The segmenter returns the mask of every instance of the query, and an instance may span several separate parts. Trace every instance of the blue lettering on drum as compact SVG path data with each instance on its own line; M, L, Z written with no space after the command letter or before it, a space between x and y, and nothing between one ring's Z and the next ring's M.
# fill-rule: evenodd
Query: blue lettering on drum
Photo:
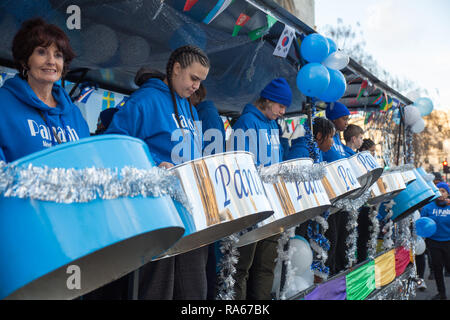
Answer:
M371 156L367 154L359 153L357 156L357 158L363 165L367 170L372 170L378 167L378 165Z
M296 182L297 196L297 200L300 200L302 197L301 191L299 187L300 183L303 183L305 191L309 195L317 193L323 192L323 189L319 181L314 180L312 181Z
M261 194L263 189L261 185L258 184L258 179L255 180L252 173L249 169L239 169L234 171L233 175L230 174L230 170L226 165L222 164L215 171L215 178L216 184L221 184L225 200L224 203L224 207L228 206L231 202L228 196L227 188L230 184L231 180L231 177L233 177L234 183L234 190L239 198L240 199L245 196L254 195L253 190L257 195Z
M350 169L351 168L345 168L341 165L339 165L337 170L340 177L343 179L345 184L347 188L347 191L350 190L351 186L355 186L356 185L356 181Z

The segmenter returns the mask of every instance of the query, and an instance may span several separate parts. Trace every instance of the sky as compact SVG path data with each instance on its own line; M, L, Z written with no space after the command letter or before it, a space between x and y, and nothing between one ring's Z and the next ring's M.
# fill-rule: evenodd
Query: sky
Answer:
M342 18L344 25L356 26L359 21L366 43L366 51L371 54L381 67L397 77L410 80L429 92L428 98L432 99L435 109L444 109L450 112L450 0L320 0L315 0L315 23L319 31L326 25L337 25L337 19ZM416 98L409 92L400 92L410 98Z

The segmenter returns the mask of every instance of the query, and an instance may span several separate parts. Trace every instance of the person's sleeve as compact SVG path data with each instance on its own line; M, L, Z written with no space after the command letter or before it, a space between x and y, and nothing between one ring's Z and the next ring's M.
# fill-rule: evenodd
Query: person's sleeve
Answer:
M128 101L127 102L124 107L120 108L115 114L109 126L105 132L105 134L120 134L134 137L139 138L144 140L145 137L142 131L142 120L143 116L141 113L139 104Z

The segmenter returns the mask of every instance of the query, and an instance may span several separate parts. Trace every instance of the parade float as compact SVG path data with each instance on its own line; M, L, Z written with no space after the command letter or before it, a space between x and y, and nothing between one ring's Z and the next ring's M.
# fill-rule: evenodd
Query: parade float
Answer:
M415 294L416 269L414 260L417 235L414 213L438 195L428 173L413 164L412 136L424 130L422 117L434 108L426 98L413 102L385 84L337 48L333 40L320 35L297 18L270 0L198 1L184 0L120 1L71 1L81 12L81 25L68 25L69 11L56 0L31 1L22 0L1 9L0 63L2 81L14 74L10 43L21 22L37 15L65 29L77 54L70 71L62 83L80 108L94 133L99 111L119 104L138 88L133 81L137 70L144 65L163 72L170 51L187 43L201 47L210 57L212 67L205 83L209 98L215 102L227 128L239 115L243 106L256 98L261 88L276 76L286 78L293 89L293 105L280 124L285 138L291 139L300 133L310 138L310 158L287 161L265 168L256 167L251 153L233 152L207 157L180 165L168 171L156 168L145 144L141 140L120 136L100 136L69 143L36 153L0 167L1 248L0 253L0 299L74 299L137 269L146 263L220 241L223 255L219 262L219 285L217 299L233 299L233 275L237 248L280 233L273 299L318 300L408 299ZM312 140L311 128L315 117L323 114L325 104L341 101L354 113L363 114L366 131L380 147L378 158L365 151L345 160L322 164L312 163L318 151ZM329 214L339 214L340 209L350 212L347 269L330 278L325 264L329 245L324 235ZM371 233L367 245L369 259L356 264L357 212L363 205L370 208ZM72 290L67 286L68 268L74 265L82 270L81 290ZM309 222L308 240L294 235L295 226Z

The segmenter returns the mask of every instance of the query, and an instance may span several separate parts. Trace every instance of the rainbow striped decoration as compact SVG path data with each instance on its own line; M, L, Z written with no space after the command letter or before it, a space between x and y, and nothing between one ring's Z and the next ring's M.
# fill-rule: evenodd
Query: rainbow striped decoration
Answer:
M387 285L392 283L396 278L403 274L407 267L412 261L411 257L413 253L403 247L398 247L382 254L370 261L346 274L315 286L316 287L303 298L306 300L364 300L377 289L381 289Z

